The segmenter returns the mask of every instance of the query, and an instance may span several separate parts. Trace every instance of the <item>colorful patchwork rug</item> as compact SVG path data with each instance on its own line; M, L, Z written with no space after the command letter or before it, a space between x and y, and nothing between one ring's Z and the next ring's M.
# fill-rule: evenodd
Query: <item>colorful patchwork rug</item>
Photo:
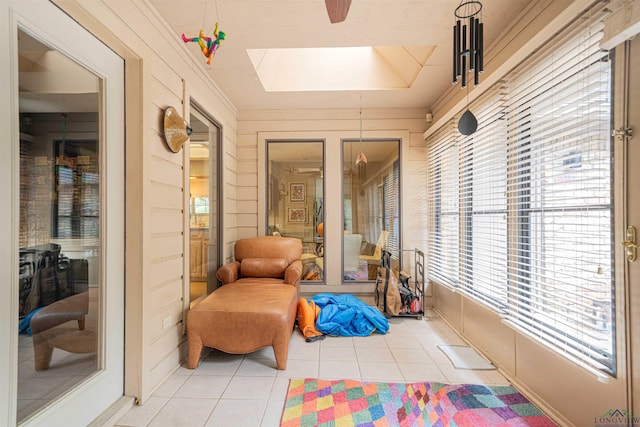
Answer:
M291 379L281 420L281 427L300 426L368 426L382 426L487 427L502 426L540 427L557 426L512 386L490 386L467 384L457 384L453 385L434 382L412 383L406 384L398 383L365 382L346 380Z

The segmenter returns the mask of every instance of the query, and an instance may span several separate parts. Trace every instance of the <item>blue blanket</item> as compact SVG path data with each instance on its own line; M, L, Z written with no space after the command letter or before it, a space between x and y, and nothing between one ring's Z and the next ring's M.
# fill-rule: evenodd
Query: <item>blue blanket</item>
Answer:
M382 313L377 309L366 304L354 296L349 294L344 294L336 295L328 293L320 293L311 298L320 309L320 313L316 321L316 329L321 332L327 335L338 336L368 336L374 332L385 334L389 329L389 325L388 321Z

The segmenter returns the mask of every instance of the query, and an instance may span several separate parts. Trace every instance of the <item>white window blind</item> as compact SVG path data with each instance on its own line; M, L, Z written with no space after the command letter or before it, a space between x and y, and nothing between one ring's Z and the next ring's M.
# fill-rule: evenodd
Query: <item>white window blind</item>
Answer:
M615 372L613 323L612 178L612 149L610 133L611 111L611 65L608 54L598 47L602 26L596 13L584 17L533 59L529 65L520 67L509 79L509 155L508 196L513 204L516 236L513 246L516 255L509 271L507 320L567 355L598 369Z
M506 90L503 84L497 84L471 106L481 126L476 133L467 137L462 137L452 122L436 135L430 147L429 174L429 191L431 202L430 265L429 273L441 283L452 287L495 308L501 308L506 304L507 254L507 153Z
M611 64L608 54L597 46L601 36L600 11L591 10L577 20L473 103L470 108L478 118L479 129L465 138L455 128L456 118L435 133L428 141L428 179L430 215L429 279L453 287L500 312L507 323L584 366L615 374L614 300L612 232L613 228L611 117Z
M366 233L364 237L368 242L376 242L382 230L382 214L383 198L381 194L382 192L376 182L372 182L367 185L365 189L367 205L367 222Z
M460 236L459 163L458 141L462 138L457 130L454 120L451 120L430 138L428 152L428 166L429 222L430 226L429 241L429 263L428 274L430 279L455 289L460 285L459 276L460 254Z
M371 242L377 242L377 241L383 230L388 232L385 249L391 253L392 258L399 259L400 211L399 189L400 183L399 160L395 160L379 177L368 184L364 190L368 199L367 233L364 237Z
M460 238L462 255L460 268L465 293L496 308L504 306L507 294L505 286L507 275L507 184L506 176L507 164L507 120L505 115L506 101L506 89L503 84L497 84L474 103L475 116L482 125L473 135L460 140L460 195L462 226Z
M389 175L384 176L383 181L384 203L384 211L383 229L389 232L387 240L386 249L394 259L399 259L399 159L393 162Z

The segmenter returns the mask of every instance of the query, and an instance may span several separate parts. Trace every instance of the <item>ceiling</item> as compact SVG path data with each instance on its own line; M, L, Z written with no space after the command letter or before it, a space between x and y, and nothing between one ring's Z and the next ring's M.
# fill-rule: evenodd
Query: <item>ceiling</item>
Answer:
M211 36L216 22L226 35L209 66L197 43L186 43L185 47L193 54L197 66L203 67L239 110L342 108L415 108L429 110L451 85L452 39L453 14L460 0L353 0L346 21L339 23L330 23L323 0L150 0L174 31L176 40L182 42L181 34L195 38L202 27L206 36ZM431 49L425 63L420 65L415 78L407 87L379 90L359 89L349 90L265 91L246 49L354 47L360 46L403 47L408 51ZM485 48L489 48L529 4L531 0L487 0L483 6L482 15ZM351 72L356 67L337 60L332 66L338 71ZM387 55L384 59L388 61L394 56ZM363 75L371 72L363 69Z
M95 112L99 110L99 81L98 77L60 52L49 47L25 32L19 28L18 34L19 84L19 112L25 113Z

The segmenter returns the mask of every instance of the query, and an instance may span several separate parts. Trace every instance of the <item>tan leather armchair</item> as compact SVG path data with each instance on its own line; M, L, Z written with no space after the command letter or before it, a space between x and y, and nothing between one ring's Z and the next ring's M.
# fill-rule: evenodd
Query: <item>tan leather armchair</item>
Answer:
M222 285L190 310L187 317L187 330L189 345L189 368L196 368L199 363L203 346L212 347L228 353L245 354L269 346L273 347L278 369L286 369L289 340L293 330L299 297L299 289L302 272L302 264L300 260L302 252L302 242L298 239L272 236L261 237L238 240L235 245L235 261L220 268L216 274Z

